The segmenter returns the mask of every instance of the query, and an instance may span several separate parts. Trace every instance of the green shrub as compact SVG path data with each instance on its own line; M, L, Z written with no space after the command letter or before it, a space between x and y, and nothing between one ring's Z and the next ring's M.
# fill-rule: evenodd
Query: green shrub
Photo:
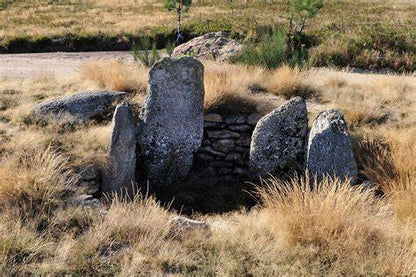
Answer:
M247 45L245 49L242 53L235 61L250 65L258 65L263 66L270 69L277 67L286 61L286 33L280 29L274 27L269 33L263 34L258 44Z
M155 41L152 43L148 37L142 37L139 41L138 43L133 43L132 47L132 51L133 57L136 62L139 62L145 66L150 67L161 58L157 50Z

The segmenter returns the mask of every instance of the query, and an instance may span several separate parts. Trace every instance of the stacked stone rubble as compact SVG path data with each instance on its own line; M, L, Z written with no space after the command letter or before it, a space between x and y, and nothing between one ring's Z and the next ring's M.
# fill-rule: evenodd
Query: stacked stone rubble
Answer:
M204 133L202 145L199 149L197 153L194 161L198 168L203 168L206 173L213 176L232 176L239 177L248 175L248 171L249 153L252 133L257 122L261 118L261 114L245 114L223 115L216 113L206 113L204 119Z

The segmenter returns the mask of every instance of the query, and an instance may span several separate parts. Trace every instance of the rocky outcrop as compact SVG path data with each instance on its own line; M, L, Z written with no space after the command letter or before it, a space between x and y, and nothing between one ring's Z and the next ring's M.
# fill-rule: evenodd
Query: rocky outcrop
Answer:
M343 116L338 110L334 109L320 113L314 121L310 132L307 151L307 169L312 178L316 176L319 181L326 176L333 177L337 177L342 180L351 179L354 184L357 177L357 165L353 154L351 140L347 130L347 126Z
M203 77L204 71L202 63L193 58L184 57L179 59L165 58L156 63L149 72L149 85L147 98L138 123L138 144L139 160L138 165L143 167L142 170L145 177L149 179L153 188L162 188L186 176L192 166L194 154L201 144L203 135L203 116L204 88Z
M305 101L301 97L297 97L290 100L261 119L257 124L252 137L250 149L250 170L256 175L260 177L267 177L270 175L280 178L288 176L297 171L302 171L304 164L305 148L307 133L307 113Z
M85 123L86 121L95 119L99 120L111 116L116 103L126 97L126 92L100 91L84 91L76 94L64 96L49 100L41 103L35 106L30 113L30 117L33 121L38 122L47 123L51 121L62 121L66 123L76 124Z
M224 32L212 32L195 38L186 43L182 44L175 48L173 52L173 56L177 57L185 55L193 56L199 58L208 59L212 59L220 61L228 61L241 52L243 48L242 44L233 39L229 39L228 33Z
M136 127L134 121L132 110L129 104L124 103L117 106L113 117L112 126L112 130L110 142L109 165L104 172L103 176L102 193L116 193L122 195L128 194L130 192L134 189L136 166Z

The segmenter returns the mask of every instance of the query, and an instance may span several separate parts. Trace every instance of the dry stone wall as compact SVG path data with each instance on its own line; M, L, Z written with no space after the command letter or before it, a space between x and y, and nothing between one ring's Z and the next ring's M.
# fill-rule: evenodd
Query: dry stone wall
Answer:
M237 114L227 115L216 113L207 113L204 117L204 131L202 144L194 158L194 170L203 170L208 176L227 176L239 178L239 179L247 177L249 173L248 167L249 163L249 157L251 138L255 126L262 116L256 113L250 114Z

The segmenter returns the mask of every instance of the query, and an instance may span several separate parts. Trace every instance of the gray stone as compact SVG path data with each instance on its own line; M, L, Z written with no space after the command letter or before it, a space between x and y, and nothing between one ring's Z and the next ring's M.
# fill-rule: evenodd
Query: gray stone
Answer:
M138 124L138 144L140 156L140 162L144 168L143 172L154 187L162 188L186 176L192 166L194 152L200 147L203 136L203 124L204 84L203 80L204 70L203 64L194 58L186 57L175 59L166 57L154 64L149 73L149 81L148 94Z
M102 119L102 118L112 114L114 104L127 96L126 92L100 91L84 91L76 94L64 96L49 100L36 105L31 111L29 116L35 121L47 122L54 121L61 121L73 124L77 124L84 123L89 120L96 119Z
M232 162L220 161L212 161L214 162L210 162L210 166L215 167L231 167L233 166Z
M239 146L236 146L234 150L238 152L242 153L249 150L250 149Z
M243 124L239 124L237 125L232 125L228 126L229 129L233 131L244 132L246 132L252 130L252 127L248 125Z
M297 171L302 171L304 164L305 148L307 133L307 113L305 101L299 96L288 101L281 106L262 118L257 124L253 133L250 150L250 170L255 174L261 177L266 177L270 175L280 178L288 176Z
M222 123L215 122L211 122L205 121L204 124L204 128L213 130L217 130L222 129L226 127L226 124Z
M218 169L218 173L222 175L231 173L233 170L232 168L228 167L223 167Z
M110 141L109 166L104 171L103 176L102 193L117 193L122 195L134 191L136 164L136 131L132 109L128 103L124 103L117 106L113 117L112 126L112 131Z
M88 195L84 194L82 195L77 196L72 200L72 204L76 206L87 207L91 208L104 212L102 203L96 198L95 199L92 195Z
M228 138L239 138L240 136L240 134L239 133L225 130L216 131L212 131L208 130L207 133L208 137L211 138L221 138L225 139Z
M89 181L94 180L98 178L98 173L95 167L91 165L86 165L88 166L83 166L80 170L79 174L81 179L84 181Z
M177 216L172 218L171 218L169 222L170 230L169 228L171 236L172 235L180 235L184 233L184 232L195 231L201 231L204 233L209 233L210 231L209 225L202 221L192 220L181 216Z
M199 159L205 161L213 161L214 159L215 158L211 156L203 153L197 153L198 160Z
M225 123L230 124L242 124L246 122L246 118L248 118L244 115L230 115L225 118Z
M242 44L233 39L229 39L229 34L225 32L211 32L195 38L186 43L182 44L175 48L172 55L174 56L191 55L199 58L219 60L220 61L227 61L231 59L241 52L243 48Z
M235 142L233 140L229 139L220 139L212 144L212 147L216 150L226 153L227 153L233 150L234 146L235 146Z
M207 146L205 147L200 148L199 152L204 153L211 155L215 157L224 157L227 155L219 151L214 150L212 147L208 146Z
M227 156L225 158L226 161L238 161L242 160L242 156L241 153L236 153L235 152L227 154Z
M353 184L357 178L357 165L353 154L351 140L347 130L347 126L343 116L338 110L334 109L320 113L314 121L310 132L307 151L307 162L306 167L311 177L316 176L319 181L326 176L333 177L337 177L342 180L351 179Z
M236 167L236 169L235 167L232 173L234 174L241 175L248 175L248 170L245 168L240 167Z
M236 144L240 146L246 146L246 147L250 146L252 138L251 140L251 137L242 137L236 141Z
M220 114L212 113L208 113L210 114L205 114L204 117L204 121L212 122L216 122L219 123L223 122L222 116Z
M262 118L262 115L257 113L252 113L254 114L250 114L247 119L247 124L254 126L256 125L258 121Z

